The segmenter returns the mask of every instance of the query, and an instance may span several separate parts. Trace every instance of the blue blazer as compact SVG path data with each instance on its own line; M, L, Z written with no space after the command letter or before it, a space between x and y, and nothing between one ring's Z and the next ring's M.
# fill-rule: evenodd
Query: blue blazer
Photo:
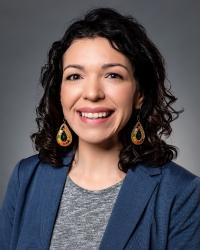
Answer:
M129 170L126 176L115 203L99 248L101 250L191 250L200 250L200 178L172 162L163 166L156 168L139 165ZM9 182L7 192L0 213L0 250L45 250L49 249L50 242L54 225L68 170L72 159L72 155L67 156L64 161L63 167L59 168L55 168L47 164L40 162L37 155L20 161L16 166Z

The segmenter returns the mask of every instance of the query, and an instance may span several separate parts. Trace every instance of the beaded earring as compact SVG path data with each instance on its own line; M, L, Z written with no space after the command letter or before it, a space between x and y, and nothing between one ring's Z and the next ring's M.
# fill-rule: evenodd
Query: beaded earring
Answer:
M131 140L133 144L137 145L141 145L144 141L145 137L145 133L142 125L140 121L139 115L138 114L137 121L137 122L134 127L131 133Z
M62 125L61 125L57 134L56 139L57 142L60 146L65 147L69 146L72 142L72 135L68 127L65 122L65 120Z

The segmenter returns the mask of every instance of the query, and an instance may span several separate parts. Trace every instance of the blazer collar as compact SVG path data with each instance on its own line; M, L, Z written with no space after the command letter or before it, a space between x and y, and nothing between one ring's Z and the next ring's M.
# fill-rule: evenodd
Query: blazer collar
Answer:
M40 217L41 225L40 232L43 249L49 249L50 244L54 226L55 223L58 210L65 184L67 175L68 173L69 167L73 159L73 153L69 153L64 159L63 164L63 166L58 168L53 167L47 164L42 164L40 171L41 171L40 176L42 184L41 190L42 189L43 194L41 200L41 219Z
M114 206L109 220L101 242L99 250L116 249L114 250L122 249L128 240L143 212L148 202L160 179L161 168L146 167L143 165L139 165L133 169L129 169L123 183ZM42 166L41 170L43 173L41 176L43 184L42 188L44 196L42 201L41 214L41 239L44 249L48 249L50 243L54 225L59 207L68 171L74 154L70 153L63 161L63 167L59 168L54 168L48 165Z
M115 203L109 220L104 234L101 242L99 250L108 250L112 249L119 250L124 249L124 247L128 241L129 237L133 233L152 194L159 182L160 178L161 168L146 167L142 165L140 165L133 169L129 169L119 193L117 199Z

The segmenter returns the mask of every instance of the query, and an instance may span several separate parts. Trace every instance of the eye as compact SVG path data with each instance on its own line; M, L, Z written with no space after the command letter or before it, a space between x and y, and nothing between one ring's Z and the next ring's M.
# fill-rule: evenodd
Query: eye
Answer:
M65 80L73 81L78 80L82 78L79 74L71 74L65 78L67 79Z
M122 75L121 75L117 73L108 73L106 76L106 78L115 79L123 79Z

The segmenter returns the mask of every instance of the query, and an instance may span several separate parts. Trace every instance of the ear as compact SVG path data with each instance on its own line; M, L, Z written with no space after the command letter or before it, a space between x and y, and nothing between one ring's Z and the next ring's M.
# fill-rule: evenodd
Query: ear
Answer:
M142 103L143 105L144 95L142 93L138 92L137 91L135 98L134 108L137 109L141 109Z

